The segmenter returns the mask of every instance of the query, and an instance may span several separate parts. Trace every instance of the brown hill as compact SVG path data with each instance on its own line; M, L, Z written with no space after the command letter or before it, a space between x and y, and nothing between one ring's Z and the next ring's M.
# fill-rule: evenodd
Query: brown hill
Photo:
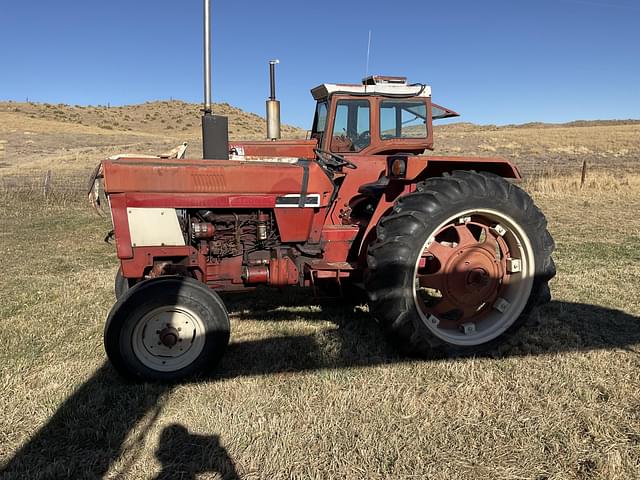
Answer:
M95 106L74 106L62 104L0 102L0 111L19 113L33 119L40 119L96 127L110 131L132 131L144 133L174 135L183 132L191 133L198 132L200 127L201 106L177 100L147 102L142 104L110 107L101 105ZM264 118L256 114L244 111L223 103L214 105L215 113L229 117L230 135L240 138L263 138L265 133ZM302 133L301 129L283 124L282 129L283 137L288 138Z
M101 106L72 106L59 104L0 102L0 175L35 172L51 168L69 170L87 169L104 157L118 153L135 153L158 154L185 141L189 143L188 157L199 158L201 154L200 105L173 100L115 107ZM512 160L526 172L537 170L576 170L586 159L592 166L620 171L639 170L640 163L640 120L616 120L612 121L577 121L564 124L534 123L502 126L459 123L435 126L435 154L452 155L501 156ZM216 104L215 111L228 117L231 139L263 139L266 130L264 117L224 104ZM306 132L298 127L283 125L283 138L304 138Z
M102 106L72 106L63 104L0 102L0 174L20 173L46 168L79 169L86 168L106 156L124 152L133 153L158 154L185 141L189 143L188 156L196 158L201 157L200 105L174 100L114 107ZM258 115L240 110L227 104L215 104L214 113L228 116L231 139L264 139L266 130L265 119ZM283 124L282 129L283 138L304 138L306 132L299 128Z

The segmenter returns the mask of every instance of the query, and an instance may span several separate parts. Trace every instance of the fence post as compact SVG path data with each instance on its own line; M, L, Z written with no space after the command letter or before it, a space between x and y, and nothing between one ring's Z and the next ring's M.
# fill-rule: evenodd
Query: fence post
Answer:
M51 189L51 185L52 171L48 170L44 178L43 187L43 194L46 201L49 197Z
M580 188L582 189L584 185L586 180L587 170L587 161L585 160L583 160L581 176Z

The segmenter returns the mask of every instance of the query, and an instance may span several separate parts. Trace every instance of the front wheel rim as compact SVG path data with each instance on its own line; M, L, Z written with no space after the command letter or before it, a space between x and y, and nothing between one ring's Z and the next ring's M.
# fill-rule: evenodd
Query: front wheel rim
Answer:
M493 209L469 209L452 216L432 230L420 251L415 265L413 288L415 305L421 319L432 334L448 343L463 346L472 346L484 344L498 337L516 322L526 306L533 286L535 263L533 249L528 236L523 229L512 217Z
M200 355L204 348L205 340L205 325L200 315L188 308L181 306L163 306L152 310L142 316L134 327L131 340L133 352L137 359L146 367L156 371L165 372L172 372L185 368L194 362Z

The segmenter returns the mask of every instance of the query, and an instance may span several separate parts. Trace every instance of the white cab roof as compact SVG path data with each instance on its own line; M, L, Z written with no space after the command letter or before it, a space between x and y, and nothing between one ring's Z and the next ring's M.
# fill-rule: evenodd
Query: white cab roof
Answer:
M367 94L371 95L380 94L403 95L412 96L431 97L431 87L424 85L408 85L405 83L384 83L380 84L369 84L365 85L361 84L322 84L312 89L311 92L315 100L326 99L329 95L340 92L346 93Z

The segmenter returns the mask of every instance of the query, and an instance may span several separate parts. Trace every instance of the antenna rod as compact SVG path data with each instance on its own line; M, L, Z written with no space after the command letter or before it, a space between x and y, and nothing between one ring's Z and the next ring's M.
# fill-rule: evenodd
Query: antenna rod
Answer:
M366 71L365 78L368 77L369 67L370 52L371 40L371 30L369 30L368 35L367 55L366 60Z
M212 96L211 91L211 15L210 0L204 0L204 114L209 116L212 112L212 105L211 100Z

